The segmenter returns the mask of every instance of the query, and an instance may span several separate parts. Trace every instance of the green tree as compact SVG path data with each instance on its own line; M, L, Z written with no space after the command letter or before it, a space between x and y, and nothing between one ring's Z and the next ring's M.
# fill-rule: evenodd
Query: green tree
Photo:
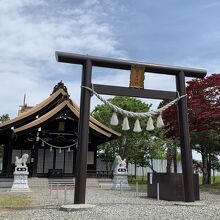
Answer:
M136 118L129 118L130 131L121 131L121 125L124 117L118 114L119 124L118 126L114 126L110 125L110 119L113 112L108 106L104 105L105 104L96 106L92 113L93 117L94 117L101 122L122 134L118 139L99 146L98 149L98 153L101 158L106 161L111 162L114 160L116 154L120 154L122 158L126 158L127 162L130 162L142 166L150 166L149 160L153 158L161 158L164 154L164 147L161 138L156 138L153 142L151 137L158 137L160 133L159 129L155 129L155 131L150 132L146 130L147 119L140 119L140 123L142 128L142 132L138 133L133 132L133 128ZM113 104L125 110L135 112L147 112L151 106L135 98L125 97L115 97L108 100Z
M0 115L0 123L1 123L10 119L9 115L7 114L2 114L4 115ZM4 157L3 156L3 145L0 145L0 158Z
M202 162L201 167L203 174L203 184L211 184L211 169L218 169L220 165L217 155L218 156L220 152L220 136L217 131L209 130L208 132L206 131L199 131L201 132L196 131L192 131L191 134L191 143L194 150L201 154L202 158Z
M0 115L0 123L1 123L10 119L9 115L7 114L2 114L4 115Z

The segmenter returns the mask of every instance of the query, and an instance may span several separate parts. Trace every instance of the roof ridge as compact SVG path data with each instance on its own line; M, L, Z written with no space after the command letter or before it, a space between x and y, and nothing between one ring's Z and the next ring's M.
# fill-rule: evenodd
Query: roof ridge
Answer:
M47 120L51 117L52 117L56 114L62 109L66 106L68 106L73 113L78 117L79 117L79 113L78 108L77 110L73 104L72 106L71 100L65 100L62 102L54 108L45 114L38 118L33 121L29 122L29 123L15 129L14 130L15 133L21 132L22 131L36 126L42 123L46 120ZM101 126L101 128L96 124L90 120L89 121L89 127L90 127L95 130L110 138L113 135L111 134L116 134L113 132L104 130Z
M69 94L67 88L64 84L62 80L56 85L55 85L51 94L51 95L57 91L57 90L62 89L67 93L68 96Z
M0 127L3 127L12 123L16 122L20 120L37 112L51 102L57 97L59 96L59 94L67 95L67 93L62 89L64 88L59 88L56 92L52 94L47 98L38 104L37 104L32 108L28 111L26 112L24 112L14 118L4 122L5 123L0 124Z

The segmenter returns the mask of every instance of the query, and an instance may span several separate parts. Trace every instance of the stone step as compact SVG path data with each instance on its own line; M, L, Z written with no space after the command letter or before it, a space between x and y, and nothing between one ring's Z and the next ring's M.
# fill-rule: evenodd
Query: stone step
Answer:
M65 184L69 184L71 183L75 184L75 178L53 178L49 179L47 178L43 178L33 177L28 179L28 183L30 188L37 187L46 187L51 183L58 184L62 184L60 185L67 183ZM99 179L93 178L87 178L86 185L89 187L98 187L99 185Z
M41 188L39 187L47 188L48 186L48 178L42 178L34 177L30 177L32 178L28 178L28 184L30 188Z
M100 182L98 183L110 183L114 180L113 179L109 178L101 178L97 180Z
M54 182L63 184L67 183L67 184L71 182L75 183L75 178L54 178L52 179L36 177L32 177L28 178L28 184L30 188L47 188L51 181ZM99 179L97 178L87 178L86 183L87 186L90 187L99 187L99 184L102 183L109 183L109 185L112 181L112 179L104 178ZM0 188L11 188L13 182L13 178L1 178L0 181Z
M0 188L11 188L13 183L13 178L0 178Z
M87 178L86 181L86 186L91 187L98 187L99 185L98 179L96 178Z

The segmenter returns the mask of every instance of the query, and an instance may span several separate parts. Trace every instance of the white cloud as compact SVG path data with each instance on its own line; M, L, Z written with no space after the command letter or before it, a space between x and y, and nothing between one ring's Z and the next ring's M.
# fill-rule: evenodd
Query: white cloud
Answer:
M183 66L189 67L193 66L194 68L203 69L207 71L207 74L218 73L220 68L219 59L214 58L212 59L208 59L196 58L188 57L190 58L180 60L178 61L178 65ZM174 64L175 66L175 63Z
M67 86L72 99L79 104L80 94L81 66L58 63L55 59L55 50L78 53L119 58L128 58L127 53L119 48L123 45L121 41L123 37L125 50L129 51L130 45L137 44L146 47L146 39L142 40L136 36L142 35L144 31L142 27L140 30L133 26L129 26L127 30L122 27L128 21L120 21L127 13L122 7L127 7L109 0L104 1L98 0L70 1L44 0L32 1L34 0L2 0L0 10L0 80L1 84L0 103L0 114L4 114L9 113L12 118L17 114L18 106L22 101L25 92L27 95L27 100L28 104L34 105L40 102L50 94L54 85L62 79ZM122 86L129 86L129 75L128 71L123 71L107 69L95 69L93 76L93 83L108 84ZM168 58L171 57L171 64L176 65L199 67L203 67L207 69L211 72L216 72L219 68L219 63L217 59L200 60L203 58L186 58L186 55L181 61L179 57L173 57L169 50ZM145 73L145 88L150 89L168 90L175 91L175 81L174 77ZM143 56L132 46L131 57L138 57ZM126 42L126 37L127 32L135 34L135 39L128 38ZM95 98L93 98L91 108L100 102ZM153 103L155 109L159 101L145 100L149 103ZM152 39L148 39L149 45L155 41L156 34ZM131 19L136 19L137 14L133 12ZM151 61L152 55L149 50L147 54ZM161 43L167 39L161 38ZM144 24L149 20L143 20ZM172 46L166 43L162 44Z
M57 1L53 1L54 5L45 0L38 1L26 0L6 0L1 4L0 11L0 25L1 29L0 34L0 72L1 90L0 97L1 103L0 110L0 114L8 113L13 117L17 114L18 106L21 103L23 94L27 92L27 98L28 104L37 104L49 95L54 85L63 78L73 95L73 99L79 100L80 72L76 76L72 73L79 70L76 67L65 64L57 63L55 59L55 51L57 50L80 53L114 56L123 56L123 52L117 49L117 41L111 26L105 19L105 10L101 5L99 1L85 1L74 5L68 4L62 4Z

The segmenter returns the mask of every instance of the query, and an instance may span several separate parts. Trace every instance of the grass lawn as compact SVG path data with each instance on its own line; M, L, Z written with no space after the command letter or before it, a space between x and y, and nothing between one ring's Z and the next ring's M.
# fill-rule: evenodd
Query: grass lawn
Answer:
M138 183L138 188L141 189L147 189L147 183L143 184L144 183ZM137 187L136 183L129 183L129 186L132 188L136 188Z
M134 176L130 175L128 177L129 186L133 188L136 188L137 184L138 181L138 188L143 189L147 189L147 178L145 175L144 177L140 176L136 176L136 180Z
M146 176L142 177L143 176L137 176L135 180L135 177L130 175L128 177L129 186L132 187L136 187L136 182L138 182L138 187L143 189L147 189L147 178ZM215 179L215 184L213 184L213 177L212 180L212 184L208 185L202 185L202 176L200 176L199 179L200 188L203 189L209 189L220 190L220 176L216 176Z
M27 207L29 206L31 202L31 198L29 196L25 195L1 195L0 200L0 211L1 209L16 208L22 208Z
M215 184L220 183L220 176L215 176ZM202 176L199 176L199 183L201 186L202 182ZM214 183L213 178L212 176L211 180L212 184Z
M219 192L220 190L220 182L213 184L200 185L200 189L204 190L205 191L212 191L215 192L213 191L217 192L215 191Z
M220 183L220 176L216 176L215 178L215 182L218 183Z
M215 179L215 183L213 183L213 177L212 180L212 184L210 184L202 185L202 178L201 176L199 181L200 183L200 187L201 189L210 190L220 190L220 176L216 176Z

